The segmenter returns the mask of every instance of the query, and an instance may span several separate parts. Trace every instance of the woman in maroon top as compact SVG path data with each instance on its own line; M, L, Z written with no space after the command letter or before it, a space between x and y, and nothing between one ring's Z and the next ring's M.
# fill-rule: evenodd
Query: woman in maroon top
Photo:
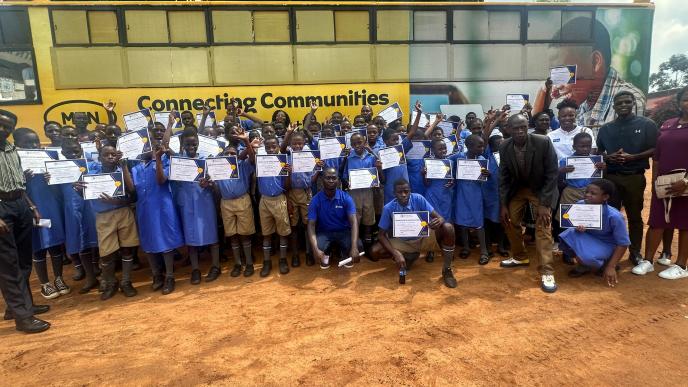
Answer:
M645 260L641 261L632 271L635 274L642 275L654 270L652 259L662 239L662 234L665 229L679 229L679 249L676 264L659 273L660 277L667 279L676 279L688 277L688 268L686 267L688 259L688 197L674 197L671 202L671 207L668 219L665 219L665 203L664 199L658 199L653 189L650 209L649 226L646 238ZM677 92L677 100L680 111L680 116L666 121L661 126L653 158L652 181L656 180L657 176L667 174L676 169L688 169L688 86ZM674 182L668 192L678 194L684 192L688 186L688 178Z

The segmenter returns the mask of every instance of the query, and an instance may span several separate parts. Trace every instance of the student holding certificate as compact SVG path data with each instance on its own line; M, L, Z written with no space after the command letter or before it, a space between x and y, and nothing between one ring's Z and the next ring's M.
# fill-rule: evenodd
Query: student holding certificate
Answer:
M173 181L172 184L176 206L179 213L185 242L188 248L192 270L190 280L191 284L196 285L201 283L201 273L199 269L199 250L204 246L208 246L212 261L211 265L204 282L210 282L216 280L221 273L220 269L217 218L217 212L215 206L215 200L211 183L206 178L202 177L199 182L193 181ZM199 158L198 152L199 144L197 131L194 127L186 126L180 138L183 150L182 155L192 159ZM172 131L168 126L167 132Z
M407 170L409 177L409 182L411 186L412 192L425 195L426 188L422 172L425 166L423 158L412 158L406 157L407 166ZM421 101L416 101L414 108L416 112L415 118L412 124L415 128L414 135L410 140L412 141L412 148L415 148L415 142L420 141L425 139L423 131L418 130L421 117L423 115Z
M570 277L579 277L593 270L599 270L608 286L613 287L618 283L617 275L618 263L627 251L630 241L623 215L615 208L606 203L614 192L614 183L604 179L592 181L585 189L585 199L578 202L579 204L598 205L602 206L601 230L587 229L583 226L568 229L560 234L560 246L563 252L573 257L578 264L576 268L569 272Z
M65 241L63 201L61 192L58 185L48 185L43 175L22 166L26 180L26 192L43 218L51 221L51 227L33 227L32 231L33 237L33 262L41 287L40 294L47 299L51 299L68 294L71 290L63 280L63 245ZM38 135L31 129L20 128L13 132L14 142L16 146L22 149L40 149L40 141ZM54 284L49 281L46 258L48 253L50 254L54 278Z
M360 188L362 189L351 189L348 191L353 199L356 208L357 218L361 225L361 233L366 256L372 259L371 249L372 245L372 228L375 224L376 218L374 203L374 189ZM364 169L377 168L377 177L381 175L382 164L373 153L370 152L366 146L366 139L358 133L354 133L351 137L350 141L352 149L345 162L345 185L350 188L350 171L360 169Z
M438 250L441 246L443 261L442 275L445 286L455 288L457 283L452 272L451 266L454 254L455 238L453 225L445 220L435 211L433 207L423 196L411 193L408 181L400 178L394 185L395 199L385 205L379 224L379 240L373 247L373 255L378 258L391 256L400 268L400 275L410 268L421 253ZM427 224L418 224L420 228L429 227L429 236L420 238L416 237L394 237L395 213L407 213L410 212L425 212L430 214Z
M138 231L133 210L130 205L134 202L129 195L114 197L107 193L102 192L99 199L89 200L89 204L94 211L102 275L101 277L104 285L100 298L104 301L114 296L120 288L126 297L133 297L138 293L132 284L131 274L133 269L133 249L139 245ZM114 146L105 145L100 148L99 155L99 162L90 162L88 175L108 174L117 172L121 174L126 165L121 156ZM122 278L119 282L115 276L116 260L121 257L122 267ZM115 193L122 184L122 181L114 181ZM87 183L78 183L79 188L83 190L89 187ZM125 187L121 187L123 192Z
M460 257L465 259L470 255L469 246L469 229L475 229L479 239L481 254L478 261L480 265L488 264L490 259L487 248L484 226L483 181L486 181L490 174L488 168L481 168L480 173L474 180L458 179L455 184L453 223L460 227L463 245L460 253ZM465 143L467 150L465 153L458 153L449 157L449 160L456 165L457 171L457 175L461 173L461 164L456 160L478 160L485 161L483 155L485 147L483 137L476 135L471 135L466 138Z
M395 198L394 185L396 181L402 179L408 181L408 173L406 163L399 163L401 164L385 169L383 167L381 180L384 185L384 203L386 204L390 202ZM393 147L399 143L399 131L389 128L384 130L382 138L387 147ZM410 150L412 146L411 139L415 136L416 127L412 127L408 133L406 138L402 141L401 145L404 154ZM402 158L403 154L398 157Z

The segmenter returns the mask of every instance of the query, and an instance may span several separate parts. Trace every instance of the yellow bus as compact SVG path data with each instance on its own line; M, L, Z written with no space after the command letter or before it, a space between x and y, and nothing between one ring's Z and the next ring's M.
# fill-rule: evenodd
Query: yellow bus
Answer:
M561 88L550 99L571 97L588 109L579 118L593 126L614 119L608 108L609 93L628 87L644 97L648 86L653 6L648 0L623 5L551 3L498 3L439 1L148 1L60 1L36 0L0 2L0 104L19 115L19 126L40 129L46 120L69 124L75 111L87 112L92 124L108 119L101 102L114 100L118 116L147 106L156 111L199 110L205 103L222 112L231 98L238 98L244 110L268 121L276 109L286 110L295 121L303 119L312 101L322 106L323 116L338 110L352 118L365 103L377 111L396 101L407 110L415 99L421 99L427 112L455 113L457 104L477 109L504 105L506 94L519 94L534 105L542 108L542 86L552 66L577 65L576 82ZM639 114L643 110L644 98L639 101Z

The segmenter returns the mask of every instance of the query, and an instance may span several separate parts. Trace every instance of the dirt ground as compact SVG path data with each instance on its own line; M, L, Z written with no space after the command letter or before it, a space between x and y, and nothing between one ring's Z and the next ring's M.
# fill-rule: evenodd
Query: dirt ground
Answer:
M53 324L49 331L34 336L17 333L11 321L0 322L0 386L66 385L363 385L557 385L686 385L685 360L688 353L688 280L668 281L657 278L656 272L642 278L631 275L628 259L624 259L618 287L608 289L596 275L572 280L564 274L569 268L557 259L559 291L551 295L541 292L534 263L527 269L500 269L497 257L485 267L478 266L476 252L467 260L456 259L454 266L459 285L456 289L444 288L440 278L441 262L418 262L401 286L392 261L371 262L365 259L352 269L321 270L318 266L295 268L286 276L231 278L225 263L223 276L211 284L189 285L189 266L178 269L176 292L167 296L151 292L148 268L134 272L139 295L127 300L122 294L102 303L96 293L76 295L79 284L71 282L73 293L47 302L40 297L35 276L33 282L34 295L38 303L50 303L52 311L42 316Z

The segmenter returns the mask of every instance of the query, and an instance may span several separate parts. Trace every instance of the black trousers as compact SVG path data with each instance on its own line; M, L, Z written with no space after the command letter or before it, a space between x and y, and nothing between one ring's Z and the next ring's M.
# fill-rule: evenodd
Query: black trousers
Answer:
M32 227L33 215L26 200L22 198L14 201L0 201L0 217L9 228L10 232L0 234L0 290L7 306L16 319L31 317L33 304L29 281L32 268Z

